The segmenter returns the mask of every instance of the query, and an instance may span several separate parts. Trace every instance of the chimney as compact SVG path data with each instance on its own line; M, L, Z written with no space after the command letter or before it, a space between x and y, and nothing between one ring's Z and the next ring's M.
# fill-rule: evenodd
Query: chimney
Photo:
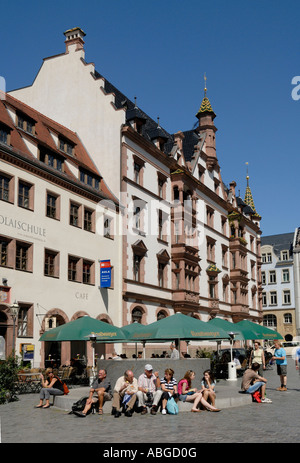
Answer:
M64 34L66 38L65 42L66 46L66 53L69 53L74 51L83 50L84 48L84 43L85 43L83 39L86 35L82 29L78 27L75 27L64 32Z

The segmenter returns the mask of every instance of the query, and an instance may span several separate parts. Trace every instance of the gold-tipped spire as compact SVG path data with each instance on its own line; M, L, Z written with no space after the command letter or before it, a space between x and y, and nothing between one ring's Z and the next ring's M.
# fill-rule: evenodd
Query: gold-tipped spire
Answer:
M246 163L247 169L247 173L246 177L247 181L247 185L245 195L244 201L247 205L251 207L251 208L254 212L254 216L258 218L260 218L260 216L256 211L252 194L249 184L249 180L248 167L249 163L247 161Z
M202 114L207 113L211 113L214 119L215 115L216 116L213 110L210 102L206 95L207 95L207 91L206 80L207 82L206 72L204 75L204 97L201 104L200 108L196 116L199 119Z

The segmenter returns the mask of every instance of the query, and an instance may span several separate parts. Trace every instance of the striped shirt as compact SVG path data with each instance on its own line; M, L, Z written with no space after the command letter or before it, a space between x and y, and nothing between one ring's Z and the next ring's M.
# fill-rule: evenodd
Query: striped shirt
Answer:
M173 376L169 382L168 383L165 377L160 380L161 385L164 385L166 390L173 390L175 385L176 387L177 385L177 381Z

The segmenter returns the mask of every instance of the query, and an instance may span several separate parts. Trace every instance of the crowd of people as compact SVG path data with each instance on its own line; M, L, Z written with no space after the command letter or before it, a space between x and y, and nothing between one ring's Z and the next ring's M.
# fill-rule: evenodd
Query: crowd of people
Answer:
M176 403L179 401L192 403L191 412L199 412L203 410L207 410L211 412L219 412L220 410L215 405L215 387L216 383L213 374L210 370L205 370L201 383L201 388L192 387L192 382L195 378L195 372L189 369L179 383L174 376L174 370L170 368L166 369L163 377L160 378L158 372L153 370L152 364L145 364L144 371L138 378L134 378L134 373L130 370L126 370L122 376L118 378L113 388L107 374L106 369L100 369L98 373L98 377L91 386L90 391L83 410L74 412L77 416L84 417L88 415L93 405L97 404L97 408L99 415L103 415L103 406L106 401L112 401L112 408L111 413L116 418L120 417L123 412L126 417L131 417L134 411L143 415L147 413L149 407L151 415L156 415L160 407L162 415L166 415L170 411L168 406L172 398ZM40 402L35 408L49 408L49 403L50 395L63 395L62 383L59 378L54 376L52 369L48 369L46 373L46 379L41 375L43 389L42 387L40 394Z
M118 379L113 387L105 369L100 369L97 378L92 385L83 410L73 412L78 416L85 417L96 402L99 415L103 415L103 406L106 401L112 401L112 408L111 413L116 419L124 413L126 417L131 417L134 412L140 412L142 416L148 413L148 407L152 415L156 415L160 407L162 415L170 414L169 404L178 401L192 403L191 412L198 413L202 410L217 412L221 411L215 405L216 393L215 389L216 383L213 372L209 370L204 371L200 389L191 386L195 378L195 371L187 370L183 378L177 381L172 368L167 368L160 379L158 371L153 371L152 364L146 364L143 373L136 379L132 370L126 370L122 376ZM242 391L252 395L255 401L263 403L273 403L270 399L266 397L266 387L267 379L263 376L263 372L266 367L263 352L259 342L255 342L249 357L249 366L244 372L241 385ZM47 369L45 378L41 375L42 388L40 394L40 401L36 408L50 408L49 400L51 395L64 395L63 382L54 375L52 369ZM275 349L271 360L276 363L278 375L280 379L280 386L277 391L287 391L287 359L286 352L278 340L274 344ZM180 354L172 343L171 348L171 358L178 359ZM300 347L295 354L295 365L299 372L300 354Z

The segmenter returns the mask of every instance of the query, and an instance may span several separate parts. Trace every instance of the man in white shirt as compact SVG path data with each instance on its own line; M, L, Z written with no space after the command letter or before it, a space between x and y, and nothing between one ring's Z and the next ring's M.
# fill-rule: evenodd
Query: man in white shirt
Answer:
M111 413L117 418L121 416L121 406L127 405L126 406L125 416L131 417L133 412L133 407L135 403L136 399L136 394L138 391L138 387L137 380L131 370L126 370L123 376L118 379L115 385L113 395L112 411Z
M170 346L171 351L171 355L170 358L173 359L179 359L180 355L179 356L179 351L176 349L175 344L172 343Z
M138 393L137 391L138 406L143 408L141 414L143 415L147 413L147 406L145 405L151 406L151 414L156 415L158 404L162 395L162 391L159 389L160 383L158 372L153 372L153 368L151 364L145 365L145 370L143 374L139 376L138 381Z

